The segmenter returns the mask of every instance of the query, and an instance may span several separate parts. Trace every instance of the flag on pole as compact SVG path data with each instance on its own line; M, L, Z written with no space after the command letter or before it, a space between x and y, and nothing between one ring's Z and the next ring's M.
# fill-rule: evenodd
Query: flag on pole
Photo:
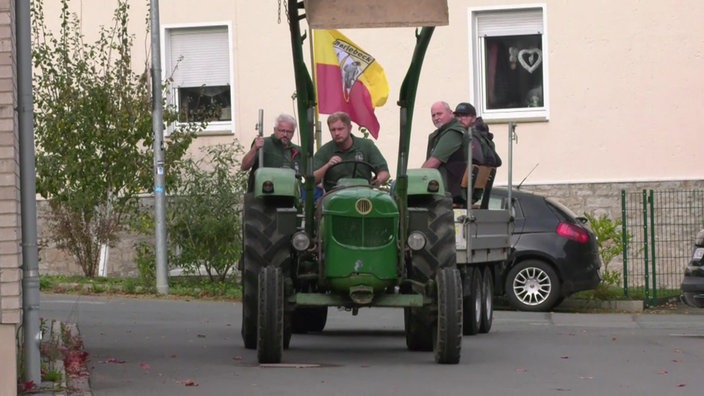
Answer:
M374 109L385 104L388 96L389 87L384 70L374 58L337 30L314 30L314 60L316 72L317 95L319 112L323 114L329 114L339 111L343 111L349 114L352 121L369 130L370 134L376 139L380 128L379 123L374 113Z

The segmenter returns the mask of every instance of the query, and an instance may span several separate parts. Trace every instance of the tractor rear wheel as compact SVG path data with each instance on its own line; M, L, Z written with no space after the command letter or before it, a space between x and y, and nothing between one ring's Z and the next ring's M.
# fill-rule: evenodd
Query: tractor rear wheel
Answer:
M283 277L280 269L273 266L263 267L259 276L258 322L257 329L257 354L259 363L280 363L282 358L284 343L284 294Z
M258 278L262 269L270 265L280 268L287 268L290 260L290 235L286 235L280 232L277 227L277 205L260 198L255 197L253 193L247 193L244 198L243 223L242 285L243 289L242 316L242 335L245 347L251 349L257 349L258 315L258 300L259 282ZM287 347L290 339L290 326L286 326L285 341L285 347Z
M427 242L422 250L412 252L412 272L411 276L415 281L426 282L435 278L436 273L442 268L454 266L456 260L454 222L451 197L438 195L428 197L429 202L419 202L414 206L427 208L428 214L428 221L426 233Z
M442 364L457 364L460 359L462 340L462 289L461 278L459 272L456 268L441 268L437 275L438 310L436 335L434 346L435 362Z

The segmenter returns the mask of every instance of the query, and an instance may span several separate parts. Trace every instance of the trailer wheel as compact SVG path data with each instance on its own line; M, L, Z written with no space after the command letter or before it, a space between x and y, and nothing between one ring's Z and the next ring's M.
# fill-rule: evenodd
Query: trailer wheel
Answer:
M292 315L292 329L293 333L300 334L311 332L319 332L323 330L327 321L328 311L328 306L322 307L300 307L295 310Z
M441 268L437 274L438 311L436 333L434 348L435 362L442 364L457 364L460 358L462 339L462 291L461 278L459 272L456 268Z
M280 363L282 357L284 345L284 296L283 277L279 268L273 266L269 266L262 269L259 279L258 321L257 330L257 354L259 363Z
M481 325L483 303L481 290L482 282L481 271L473 267L466 267L464 283L463 289L465 293L463 301L463 335L475 335L479 332Z
M508 273L505 285L506 295L510 304L517 309L525 311L548 311L554 307L559 297L559 280L554 270L547 264L538 260L528 260L517 263Z
M430 319L426 308L416 308L406 307L404 310L404 324L406 340L406 345L410 351L433 351L433 324Z
M493 323L493 298L494 290L493 277L491 269L488 266L484 268L482 276L482 286L481 290L482 300L481 318L480 322L479 333L489 333Z

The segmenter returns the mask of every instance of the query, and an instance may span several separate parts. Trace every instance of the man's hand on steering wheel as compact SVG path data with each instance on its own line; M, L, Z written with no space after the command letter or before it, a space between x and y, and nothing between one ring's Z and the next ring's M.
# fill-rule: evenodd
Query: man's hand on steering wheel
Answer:
M361 160L341 160L341 158L337 156L330 159L330 165L326 171L323 179L324 185L326 181L327 182L334 183L328 176L331 170L336 167L343 164L355 164L351 175L344 175L339 178L351 177L355 179L357 173L358 165L369 168L372 175L371 179L369 180L370 184L376 187L379 187L377 180L377 173L374 167L371 163ZM333 181L336 185L337 180Z

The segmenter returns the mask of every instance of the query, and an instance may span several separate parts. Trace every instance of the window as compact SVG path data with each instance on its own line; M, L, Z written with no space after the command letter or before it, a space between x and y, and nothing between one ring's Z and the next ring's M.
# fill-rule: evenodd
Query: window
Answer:
M232 91L228 26L212 26L165 28L165 57L164 76L173 78L168 100L178 108L180 122L192 122L209 121L207 131L232 130Z
M478 109L486 120L502 121L517 120L548 120L547 51L544 11L543 7L533 8L490 10L474 10L470 12L471 51L473 62L473 93Z

